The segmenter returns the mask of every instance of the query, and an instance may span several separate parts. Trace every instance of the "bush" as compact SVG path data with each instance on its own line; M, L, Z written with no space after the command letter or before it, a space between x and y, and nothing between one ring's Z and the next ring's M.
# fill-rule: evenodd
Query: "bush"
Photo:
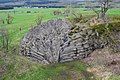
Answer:
M31 13L31 11L27 11L27 13Z
M3 19L1 17L0 20L0 25L1 23L4 24L5 23Z
M115 32L120 31L120 22L118 21L113 21L115 22L106 23L97 25L91 26L92 29L97 31L99 34L100 35L102 35L106 33L107 34L106 32L109 32L107 33L111 32Z
M8 15L6 20L7 22L7 24L11 24L14 18L14 17L9 14Z
M67 18L73 25L77 23L84 23L88 22L89 19L95 15L93 15L87 16L87 17L81 14L82 13L73 12L75 13L71 13L71 15Z
M115 22L106 23L92 26L91 28L95 31L97 32L98 36L108 43L108 45L111 49L111 50L115 52L119 52L120 50L119 49L120 43L119 39L120 39L119 35L120 31L120 22L118 21L113 21Z
M75 13L71 13L73 14L69 17L68 18L69 21L73 24L75 24L80 22L84 19L83 18L82 14Z
M38 16L36 20L35 20L37 25L40 25L42 23L43 17L42 16Z
M113 21L120 21L120 16L112 16L108 18L111 19Z
M1 41L0 42L2 44L1 46L2 50L3 48L6 53L8 51L9 43L9 34L7 29L5 28L1 29L0 30L0 37Z

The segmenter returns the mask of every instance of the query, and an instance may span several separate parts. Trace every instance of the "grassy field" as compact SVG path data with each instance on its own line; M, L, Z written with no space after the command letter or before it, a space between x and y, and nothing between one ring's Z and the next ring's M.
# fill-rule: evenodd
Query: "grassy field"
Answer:
M18 44L20 40L26 32L28 32L30 28L36 25L36 21L34 20L36 20L38 16L42 16L43 17L43 21L46 21L50 19L61 18L65 16L54 16L53 13L54 10L59 10L63 11L64 10L63 8L59 9L49 8L51 9L36 9L32 8L28 9L24 8L16 8L13 10L6 10L0 11L0 18L4 19L5 20L8 14L9 14L14 17L13 23L11 24L6 24L2 25L2 23L0 27L6 27L9 31L10 36L11 44ZM93 14L91 15L96 14L92 11L86 11L83 9L77 9L74 11L80 11L78 12L85 15L89 15ZM108 14L112 16L115 15L120 15L120 10L118 9L112 9L108 11ZM27 13L27 11L31 11L31 13ZM20 31L20 28L22 28L22 31ZM14 15L14 11L15 9L15 13Z
M10 56L5 60L7 60L6 64L7 68L6 72L5 72L3 77L1 78L0 79L5 80L58 80L73 80L71 76L78 76L80 80L94 80L92 74L87 72L86 69L86 65L80 61L75 61L67 63L59 64L55 64L47 66L41 66L41 65L34 62L30 61L27 59L18 55L18 53L14 53L15 52L10 51L11 54L7 54ZM14 18L13 23L11 24L6 24L8 23L2 24L0 24L0 27L3 28L7 28L9 32L10 40L10 44L9 46L11 51L12 48L10 47L18 47L21 39L29 30L30 29L34 26L36 26L36 20L38 16L42 16L43 17L43 21L47 21L47 20L59 18L63 18L65 16L54 16L53 13L54 10L58 10L53 8L49 9L37 9L29 8L31 9L21 8L16 8L13 10L4 10L0 11L0 18L4 19L5 20L8 14L12 15ZM108 15L113 16L120 16L120 9L111 9L108 11ZM79 13L86 15L93 15L96 14L92 11L86 11L83 9L77 9L75 10L80 12ZM0 65L1 67L4 63L5 64L2 58L0 60ZM65 9L61 8L60 10L62 11ZM31 13L27 13L27 11L31 11ZM78 75L74 75L75 72ZM15 13L14 15L14 11L15 9ZM1 55L2 55L1 51L0 54ZM113 80L117 78L112 79ZM19 29L21 28L22 30ZM14 56L12 55L14 54ZM65 74L65 78L64 76Z
M38 16L43 16L43 20L45 21L51 19L56 18L59 16L54 16L52 13L52 11L55 9L15 9L16 13L15 14L11 11L13 10L7 11L0 11L0 18L6 19L6 18L8 14L8 13L12 16L14 17L13 23L11 24L5 24L0 26L2 27L6 27L9 31L10 36L11 40L11 43L13 44L15 44L13 43L18 44L20 39L22 38L25 33L29 31L30 28L36 25L36 21L34 20L36 20ZM31 11L31 13L27 13L27 11ZM22 31L20 31L20 28L22 28Z
M92 73L87 72L86 69L87 68L86 65L83 65L85 64L79 61L76 61L64 63L56 64L52 64L47 66L43 66L39 64L32 62L22 57L17 57L16 60L16 64L11 64L10 62L8 66L10 67L7 68L8 70L4 75L2 79L5 80L74 80L74 76L81 80L83 79L84 80L92 80L91 77L94 77Z

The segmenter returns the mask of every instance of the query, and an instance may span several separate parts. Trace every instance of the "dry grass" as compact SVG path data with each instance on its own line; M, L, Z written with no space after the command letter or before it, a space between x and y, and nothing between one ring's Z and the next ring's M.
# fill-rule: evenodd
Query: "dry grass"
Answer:
M104 78L107 78L105 80L109 80L110 76L113 75L120 75L120 53L113 53L108 49L110 48L106 48L102 49L96 50L87 58L83 60L90 65L92 66L86 70L93 73L96 75L96 76L104 80Z

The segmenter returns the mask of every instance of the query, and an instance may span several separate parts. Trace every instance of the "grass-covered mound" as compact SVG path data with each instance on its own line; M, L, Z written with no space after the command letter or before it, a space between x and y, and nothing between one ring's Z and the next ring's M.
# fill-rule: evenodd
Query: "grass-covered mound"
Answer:
M113 21L113 22L101 24L97 25L91 26L92 29L97 31L99 34L100 35L105 35L110 33L108 32L115 32L120 31L120 21Z
M90 27L96 32L100 39L101 38L103 40L107 42L111 49L116 52L117 50L117 52L120 51L119 49L120 43L119 39L120 39L119 35L120 33L120 20L119 22L120 19L118 18L116 19L115 17L114 20L111 21L107 23L96 25Z
M80 80L93 80L93 79L95 80L93 74L86 71L87 67L86 68L87 64L86 66L83 62L79 61L76 61L64 63L55 64L47 65L41 65L35 62L29 61L29 60L22 57L16 56L17 57L13 57L13 59L9 59L8 57L8 61L9 60L7 64L7 71L5 72L3 77L2 80L75 80L73 79Z

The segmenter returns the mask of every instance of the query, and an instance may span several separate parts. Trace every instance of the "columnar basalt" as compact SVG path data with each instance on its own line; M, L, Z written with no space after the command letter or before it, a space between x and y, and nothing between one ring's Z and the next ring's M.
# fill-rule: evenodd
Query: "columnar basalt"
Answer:
M96 32L89 28L90 27L84 24L76 25L78 28L76 29L72 28L72 26L68 22L64 20L59 19L57 20L51 20L36 27L30 30L24 37L21 42L20 47L20 54L26 56L30 58L38 61L42 64L47 64L60 62L71 61L77 59L82 59L86 57L92 52L96 49L99 48L101 48L106 45L105 44L106 42L105 43L99 39L98 40L98 36Z

